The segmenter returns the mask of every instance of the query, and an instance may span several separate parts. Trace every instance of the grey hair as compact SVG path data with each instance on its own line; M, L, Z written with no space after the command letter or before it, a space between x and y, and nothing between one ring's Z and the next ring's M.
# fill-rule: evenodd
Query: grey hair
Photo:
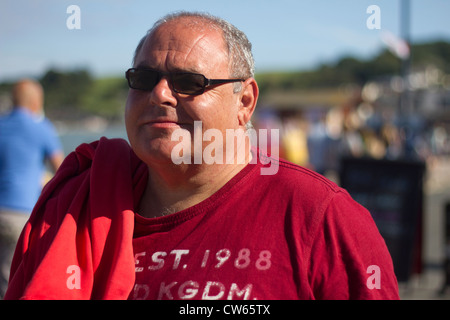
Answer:
M206 25L212 28L222 30L224 41L227 47L229 60L230 76L234 78L241 78L245 79L254 77L255 67L254 58L252 52L252 45L245 34L233 25L225 20L206 13L181 11L169 14L158 20L140 41L135 51L133 59L133 65L135 65L136 58L142 47L147 37L152 35L155 30L165 23L183 17L198 18L191 21L192 25L196 25L200 22L206 23ZM241 83L237 83L234 89L235 93L241 91Z

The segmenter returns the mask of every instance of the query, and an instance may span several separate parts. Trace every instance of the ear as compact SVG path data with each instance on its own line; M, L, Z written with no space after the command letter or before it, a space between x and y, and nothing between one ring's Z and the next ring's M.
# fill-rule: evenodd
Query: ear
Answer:
M259 94L259 89L256 81L254 78L250 78L242 83L243 88L239 94L240 100L240 108L238 112L238 120L240 126L245 126L247 122L249 122L254 111L256 106Z

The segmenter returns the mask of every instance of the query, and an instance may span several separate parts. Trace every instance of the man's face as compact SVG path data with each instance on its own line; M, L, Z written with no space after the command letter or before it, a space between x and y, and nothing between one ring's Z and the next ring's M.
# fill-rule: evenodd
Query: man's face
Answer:
M172 148L180 141L171 141L171 136L174 130L181 128L189 131L193 142L194 121L202 121L202 131L213 128L221 131L225 138L225 129L237 129L241 127L238 120L239 102L239 94L234 94L232 83L207 88L203 95L191 96L174 92L170 85L168 78L163 77L152 91L142 91L130 89L126 105L125 120L129 140L134 151L147 165L153 161L165 161L170 160ZM192 28L185 25L186 19L181 18L167 23L159 27L151 37L147 37L142 48L136 57L134 67L138 68L142 67L155 69L164 72L186 72L199 73L210 79L230 79L227 51L220 31L197 27Z

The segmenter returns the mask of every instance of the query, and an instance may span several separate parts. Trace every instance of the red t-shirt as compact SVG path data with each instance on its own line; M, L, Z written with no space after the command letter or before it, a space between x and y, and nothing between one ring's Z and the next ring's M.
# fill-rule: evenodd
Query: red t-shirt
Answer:
M103 138L96 142L82 145L67 157L55 176L44 189L20 237L12 264L10 282L5 299L285 299L398 299L398 290L391 259L384 243L369 213L350 198L345 191L321 176L298 166L281 161L276 175L261 175L262 164L250 164L211 197L195 206L163 218L144 219L133 212L145 189L148 176L147 166L139 160L124 140Z
M211 197L193 207L165 217L146 219L136 213L133 244L136 278L134 287L128 299L245 299L399 299L398 288L391 259L386 246L369 212L353 200L346 191L318 174L288 162L280 161L278 172L274 175L260 175L261 164L250 164Z

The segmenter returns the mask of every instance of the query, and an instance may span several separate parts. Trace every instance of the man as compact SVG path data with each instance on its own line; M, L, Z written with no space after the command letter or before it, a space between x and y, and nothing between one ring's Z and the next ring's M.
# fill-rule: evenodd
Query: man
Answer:
M258 98L258 88L253 76L254 70L250 44L244 34L225 21L205 14L179 13L159 20L142 40L136 49L133 68L126 73L130 87L125 113L126 125L131 149L125 141L103 139L89 145L82 145L67 158L56 176L44 190L25 229L14 258L11 282L7 298L39 299L43 298L74 299L398 299L398 290L391 259L384 243L369 213L350 198L346 192L321 176L285 161L266 157L246 147L248 138L234 133L247 129ZM269 174L261 173L272 161L279 164L278 170Z
M33 80L25 79L15 84L12 91L13 109L10 113L0 118L0 269L0 297L3 297L7 287L10 265L16 242L38 198L42 188L45 162L47 160L55 171L62 162L63 156L61 145L54 129L50 122L43 116L43 90L39 83Z

